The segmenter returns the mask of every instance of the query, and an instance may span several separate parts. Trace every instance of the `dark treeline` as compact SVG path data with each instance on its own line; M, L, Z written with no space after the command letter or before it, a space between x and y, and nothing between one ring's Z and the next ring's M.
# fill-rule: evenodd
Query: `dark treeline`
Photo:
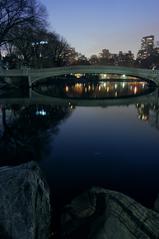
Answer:
M50 32L48 29L47 12L44 6L36 0L0 0L0 44L1 54L5 53L5 57L3 60L3 64L9 64L9 68L20 68L23 66L38 68L45 67L61 66L75 64L85 63L87 61L86 57L76 52L75 49L70 46L65 39L58 34L54 32Z
M17 68L28 67L35 68L52 67L70 65L83 65L92 64L126 66L152 68L159 65L159 53L154 51L147 58L134 60L134 54L130 51L124 54L121 50L118 54L111 54L108 49L103 49L102 52L97 55L92 55L89 59L85 56L79 53L73 48L68 43L64 38L55 32L51 32L49 29L49 24L47 20L47 11L44 5L43 5L37 0L0 0L0 68L8 68L12 69ZM5 54L5 58L1 56Z

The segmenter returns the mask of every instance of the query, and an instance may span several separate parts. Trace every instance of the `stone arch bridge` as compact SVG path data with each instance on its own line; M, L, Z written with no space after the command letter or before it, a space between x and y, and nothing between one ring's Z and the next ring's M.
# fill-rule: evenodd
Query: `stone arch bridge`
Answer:
M76 66L58 67L51 68L37 69L27 69L29 68L18 70L0 70L0 76L3 77L14 77L23 76L28 77L29 86L31 87L33 83L34 83L42 79L51 77L69 74L74 74L78 73L81 74L88 73L92 73L96 74L99 73L105 74L109 73L116 74L123 74L129 76L134 76L146 79L152 81L158 86L159 86L159 70L144 69L138 68L123 67L117 66L106 66L88 65L82 66L84 65L80 66Z

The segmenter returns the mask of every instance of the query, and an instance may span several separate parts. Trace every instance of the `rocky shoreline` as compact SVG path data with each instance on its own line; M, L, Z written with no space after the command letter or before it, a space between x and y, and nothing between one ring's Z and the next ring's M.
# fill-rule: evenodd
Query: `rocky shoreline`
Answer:
M37 163L33 162L29 162L18 166L10 167L1 167L0 170L0 238L3 239L48 239L50 231L51 212L50 201L50 194L49 189L40 169Z
M159 239L159 196L154 205L154 209L149 209L127 196L121 193L100 188L95 188L95 187L73 199L72 202L64 207L61 217L61 223L60 238L65 239L86 239L84 238L93 239ZM0 167L0 238L5 239L17 239L21 238L26 239L50 239L51 211L50 192L46 181L37 163L35 162L30 162L18 166L10 167Z
M127 196L121 193L108 190L101 188L92 188L92 189L81 195L73 200L70 204L66 206L62 218L62 238L64 239L68 238L71 239L75 238L106 239L149 239L159 239L159 212L158 210L159 198L155 201L156 210L147 209L139 203Z

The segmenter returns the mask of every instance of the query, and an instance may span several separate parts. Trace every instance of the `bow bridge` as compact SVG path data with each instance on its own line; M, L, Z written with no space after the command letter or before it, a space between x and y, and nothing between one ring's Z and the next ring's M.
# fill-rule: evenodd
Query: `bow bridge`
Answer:
M33 83L34 83L42 79L51 77L69 74L75 74L77 73L82 74L86 73L101 74L99 73L105 74L109 73L116 74L123 74L129 76L134 76L146 79L152 81L158 86L159 86L159 70L144 69L138 68L123 67L115 66L102 66L90 65L87 65L83 66L77 66L57 67L52 68L36 69L29 69L29 68L18 70L0 70L0 76L5 77L14 77L23 76L28 77L29 86L31 87Z

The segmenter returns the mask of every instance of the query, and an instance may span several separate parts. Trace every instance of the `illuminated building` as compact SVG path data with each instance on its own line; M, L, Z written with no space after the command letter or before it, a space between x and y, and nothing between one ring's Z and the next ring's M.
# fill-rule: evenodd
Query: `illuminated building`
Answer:
M152 35L148 36L146 36L141 39L141 48L138 52L137 57L139 59L145 59L151 55L154 50L154 36Z
M152 35L144 37L143 37L141 41L141 50L143 50L152 51L154 47L154 36Z

